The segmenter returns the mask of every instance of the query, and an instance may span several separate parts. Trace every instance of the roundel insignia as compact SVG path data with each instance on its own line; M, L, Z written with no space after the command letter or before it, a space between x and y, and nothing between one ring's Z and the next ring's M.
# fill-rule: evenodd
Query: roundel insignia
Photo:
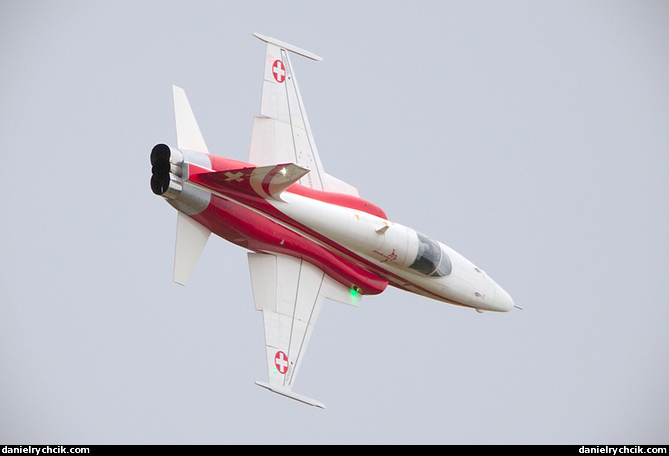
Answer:
M283 83L285 80L286 76L286 72L285 67L282 61L277 59L278 60L275 60L272 66L272 72L273 76L278 83Z
M288 362L288 358L284 352L282 351L278 351L275 355L275 360L274 358L275 366L279 372L279 373L284 374L287 372L289 364Z

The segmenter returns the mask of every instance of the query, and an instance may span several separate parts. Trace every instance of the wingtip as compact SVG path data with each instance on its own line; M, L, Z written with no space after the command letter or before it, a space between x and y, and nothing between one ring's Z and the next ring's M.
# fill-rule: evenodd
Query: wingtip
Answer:
M257 381L256 380L255 384L261 387L269 390L275 393L303 403L309 405L322 409L326 408L324 404L318 401L302 395L293 392L287 389L283 388L265 382Z
M263 35L256 32L252 32L253 36L267 43L273 44L293 53L306 57L312 60L319 61L323 61L322 57L319 56L309 51L279 40L274 38Z

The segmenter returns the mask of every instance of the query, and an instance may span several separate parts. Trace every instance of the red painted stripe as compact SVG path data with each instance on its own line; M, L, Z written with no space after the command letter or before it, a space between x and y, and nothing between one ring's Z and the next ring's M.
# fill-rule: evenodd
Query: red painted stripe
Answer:
M362 294L379 294L387 287L388 281L355 263L339 256L322 246L250 209L215 195L208 208L194 218L220 237L254 251L270 251L305 259L321 269L331 277L349 288L357 287Z
M378 206L359 197L342 193L328 192L313 189L298 184L294 184L286 190L286 191L304 196L324 202L365 212L382 218L387 219L385 212ZM210 155L212 169L216 171L225 171L246 168L255 168L255 165L222 157Z
M384 211L376 205L359 197L351 195L339 193L321 191L312 189L298 184L294 184L285 191L296 194L327 203L361 211L388 220Z

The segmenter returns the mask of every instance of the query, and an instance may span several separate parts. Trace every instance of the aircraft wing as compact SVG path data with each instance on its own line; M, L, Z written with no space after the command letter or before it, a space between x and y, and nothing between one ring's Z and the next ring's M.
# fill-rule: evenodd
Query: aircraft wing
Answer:
M256 310L262 311L265 336L265 348L269 382L256 382L258 385L280 394L316 407L325 408L320 402L292 392L292 388L325 297L354 305L359 304L347 288L332 279L320 269L304 260L281 254L249 253L248 258Z
M261 166L282 163L293 163L311 171L300 180L300 184L318 190L350 194L358 197L358 191L352 186L325 173L316 146L303 104L294 70L289 57L290 52L318 61L323 60L313 53L269 37L254 33L256 37L266 42L266 47L261 102L260 117L254 117L249 163Z

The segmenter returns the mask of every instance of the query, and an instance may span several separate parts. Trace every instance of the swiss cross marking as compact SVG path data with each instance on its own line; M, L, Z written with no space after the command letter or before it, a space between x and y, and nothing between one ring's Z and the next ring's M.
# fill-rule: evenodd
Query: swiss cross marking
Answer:
M285 353L281 351L278 351L275 355L275 365L280 374L285 374L287 371L289 366L288 359Z
M285 67L282 61L280 60L275 60L272 66L272 73L275 79L278 83L283 83L285 79L286 75Z
M226 178L226 182L236 181L237 182L241 182L244 180L241 178L244 174L241 172L237 172L233 174L233 173L229 171L225 173Z

